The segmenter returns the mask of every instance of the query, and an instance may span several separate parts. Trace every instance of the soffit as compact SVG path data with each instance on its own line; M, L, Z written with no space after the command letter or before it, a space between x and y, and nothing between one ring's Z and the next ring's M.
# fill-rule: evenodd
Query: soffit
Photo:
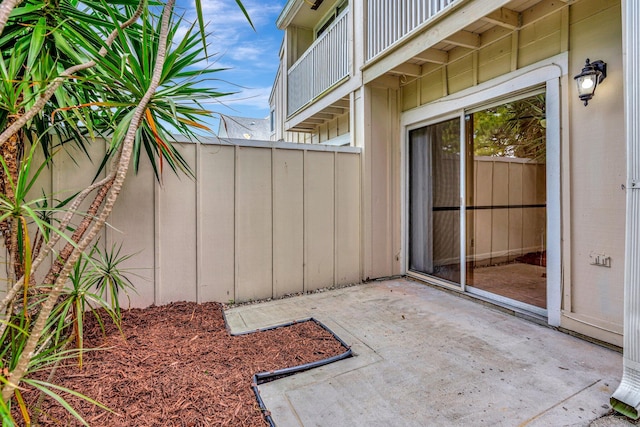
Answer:
M314 0L289 0L285 5L280 15L276 20L276 24L279 29L284 29L290 26L306 28L314 28L318 23L336 4L338 0L324 0L317 9L311 9Z
M318 126L324 124L350 111L350 104L349 97L345 96L333 102L325 108L313 114L299 122L290 128L289 131L295 131L305 133L315 132Z
M458 48L458 52L456 56L460 55L460 49L471 51L479 48L484 34L493 29L502 26L491 19L480 19L465 26L463 30L449 38L435 44L421 54L406 61L406 64L416 67L429 63L446 63L452 58L447 56L453 49ZM542 8L552 10L572 2L567 0L556 1L548 0L513 0L505 6L506 12L518 15L518 29L522 23L522 15L532 10ZM390 72L391 75L401 75L408 76L421 73L420 69L404 66L400 66ZM513 31L514 27L508 28L509 23L503 23L502 32L507 33ZM473 36L477 37L478 46L472 46L473 40ZM464 45L465 40L469 40L470 45ZM555 7L553 3L559 3Z

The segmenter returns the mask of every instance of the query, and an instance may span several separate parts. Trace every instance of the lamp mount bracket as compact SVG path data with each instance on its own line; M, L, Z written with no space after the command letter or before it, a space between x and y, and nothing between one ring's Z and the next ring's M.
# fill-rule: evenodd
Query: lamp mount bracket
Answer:
M626 189L633 190L640 190L640 179L632 179L628 181L626 188Z

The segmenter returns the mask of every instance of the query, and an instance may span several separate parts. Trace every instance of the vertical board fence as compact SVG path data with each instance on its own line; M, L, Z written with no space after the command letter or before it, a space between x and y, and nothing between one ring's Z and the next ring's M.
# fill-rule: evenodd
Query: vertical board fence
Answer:
M162 181L158 183L147 160L143 159L137 176L131 171L101 239L105 248L122 245L122 254L135 254L125 265L138 293L129 293L131 307L165 304L174 301L244 301L269 298L341 284L357 283L361 281L360 194L360 148L217 139L209 138L203 144L179 143L179 150L195 172L196 178L175 174L165 166ZM58 198L89 184L94 175L103 147L93 148L92 165L78 153L73 156L78 164L68 160L66 152L47 172L41 187Z

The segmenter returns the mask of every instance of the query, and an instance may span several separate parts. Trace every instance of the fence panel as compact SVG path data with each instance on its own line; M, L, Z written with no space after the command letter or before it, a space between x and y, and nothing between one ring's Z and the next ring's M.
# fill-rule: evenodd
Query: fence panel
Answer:
M155 215L150 211L150 217L155 217L157 224L157 241L155 248L157 261L156 268L156 304L164 304L174 301L186 300L195 301L198 293L197 284L197 238L196 213L197 193L196 182L183 175L178 176L169 171L164 171L161 188L156 189L157 203L157 209ZM190 165L195 165L197 145L192 144L179 146L182 155ZM129 237L125 234L121 237L125 240ZM135 208L126 206L127 211ZM117 229L121 224L114 223Z
M303 160L304 152L299 150L281 150L273 149L273 156L273 252L273 296L277 297L301 291L301 285L304 279L304 170Z
M131 169L126 179L121 193L108 220L110 224L117 224L117 228L107 227L107 247L121 247L121 254L135 254L123 263L122 267L130 272L129 276L135 287L136 292L131 292L129 296L131 305L138 307L149 305L149 301L156 302L155 295L155 269L156 223L155 225L156 198L154 193L155 179L152 168L145 163L136 176ZM127 300L125 307L129 304Z
M336 284L347 284L359 281L360 271L359 247L360 243L360 201L359 197L360 185L360 174L359 165L360 159L358 155L337 152L335 168L336 192L335 198L336 202L336 217L335 221L336 231L336 246L335 256Z
M271 150L251 147L237 147L236 152L236 253L235 261L236 267L236 300L242 301L272 297L272 219Z
M305 199L304 203L305 219L305 291L315 290L324 287L329 283L334 284L335 218L334 219L335 187L334 181L335 173L335 154L330 152L307 152L305 156Z
M198 190L199 204L198 208L199 246L198 254L199 276L199 301L212 301L227 302L235 299L235 266L234 262L235 246L235 148L231 146L209 145L202 145L199 152L198 167Z
M140 174L128 176L100 244L106 247L122 245L122 254L135 254L122 266L136 275L130 276L138 293L129 294L131 306L140 307L183 300L228 302L273 297L340 284L355 283L361 281L360 216L360 149L353 147L337 147L252 141L222 141L212 139L203 144L181 143L179 149L196 172L196 179L165 170L161 182L156 181L150 166L141 161ZM95 165L78 157L76 164L68 158L61 158L42 177L40 188L34 191L34 198L42 194L40 189L73 190L90 182L95 172ZM95 144L94 157L99 158L105 144ZM122 303L126 306L130 303L123 294Z

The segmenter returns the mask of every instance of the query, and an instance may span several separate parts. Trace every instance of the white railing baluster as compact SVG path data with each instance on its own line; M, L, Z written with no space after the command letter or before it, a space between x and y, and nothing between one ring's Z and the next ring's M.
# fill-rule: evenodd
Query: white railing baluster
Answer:
M289 116L299 110L328 89L349 75L349 63L350 49L348 41L348 10L345 10L336 20L307 50L288 71L287 112Z
M459 0L367 0L367 61L379 54L429 20Z

